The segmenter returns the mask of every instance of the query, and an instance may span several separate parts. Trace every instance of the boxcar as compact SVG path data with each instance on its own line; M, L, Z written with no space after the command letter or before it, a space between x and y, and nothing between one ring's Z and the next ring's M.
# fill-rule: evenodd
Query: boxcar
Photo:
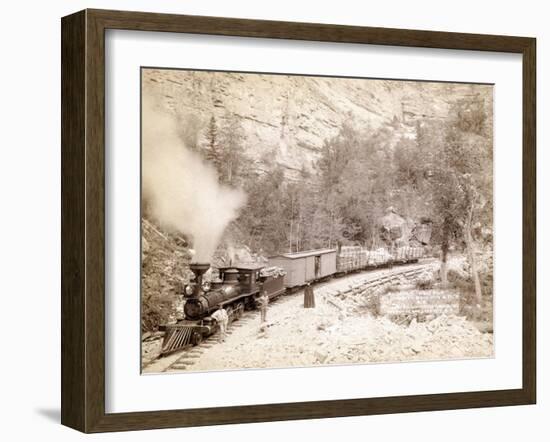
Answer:
M336 265L337 251L334 249L321 249L317 250L290 253L286 253L270 257L268 261L270 266L277 266L283 268L286 272L285 283L286 287L295 287L304 285L310 282L318 280L336 274Z

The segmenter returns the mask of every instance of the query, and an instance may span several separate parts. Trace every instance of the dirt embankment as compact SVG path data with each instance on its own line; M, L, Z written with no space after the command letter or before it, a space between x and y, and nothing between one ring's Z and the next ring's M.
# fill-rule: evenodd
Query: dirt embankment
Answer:
M325 298L319 294L316 299L317 307L313 309L304 309L298 297L271 308L268 328L265 334L261 334L259 320L235 330L226 341L211 348L193 365L192 370L205 370L319 365L324 364L336 364L448 359L483 357L491 357L493 353L493 334L483 334L463 317L451 316L441 316L429 322L419 323L413 320L410 325L399 325L383 317L375 318L370 315L354 316L344 316L337 308L326 302Z

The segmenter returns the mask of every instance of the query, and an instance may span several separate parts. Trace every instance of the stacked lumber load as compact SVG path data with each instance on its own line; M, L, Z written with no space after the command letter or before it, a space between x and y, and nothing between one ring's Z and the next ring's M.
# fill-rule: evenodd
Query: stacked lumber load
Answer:
M423 254L423 250L422 247L406 247L401 247L396 249L394 258L396 262L397 261L404 262L421 258Z
M370 267L380 266L386 264L392 260L392 256L386 249L382 248L372 251L360 246L342 246L337 258L337 266L338 272L346 273Z

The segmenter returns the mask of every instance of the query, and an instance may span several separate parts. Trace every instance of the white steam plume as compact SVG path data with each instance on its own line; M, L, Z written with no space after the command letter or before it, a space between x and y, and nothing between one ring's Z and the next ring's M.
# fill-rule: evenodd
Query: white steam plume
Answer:
M161 226L168 230L180 232L192 238L194 248L196 253L193 260L197 262L209 262L227 226L238 214L246 199L244 192L219 184L216 170L201 159L200 155L187 148L180 137L174 119L148 100L144 100L142 110L142 190L151 214Z

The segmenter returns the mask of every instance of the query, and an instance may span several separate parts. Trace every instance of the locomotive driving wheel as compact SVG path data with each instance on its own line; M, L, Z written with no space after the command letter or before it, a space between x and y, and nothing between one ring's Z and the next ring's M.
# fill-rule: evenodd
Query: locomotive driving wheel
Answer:
M244 311L244 305L241 301L235 308L234 315L234 320L235 320L239 319L242 315Z
M199 333L201 332L194 330L191 337L191 343L193 346L197 346L198 345L202 342L203 338L202 333Z
M232 323L237 320L241 317L243 312L244 312L244 303L240 302L229 309L228 308L229 319L229 323Z

